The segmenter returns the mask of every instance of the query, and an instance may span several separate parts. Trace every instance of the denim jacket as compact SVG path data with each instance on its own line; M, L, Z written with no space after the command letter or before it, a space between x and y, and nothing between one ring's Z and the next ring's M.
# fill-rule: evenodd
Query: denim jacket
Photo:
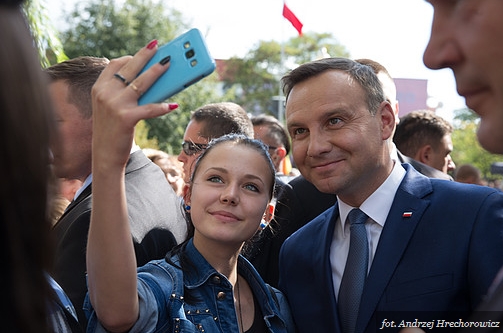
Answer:
M138 269L139 318L129 332L204 332L208 333L217 332L227 333L239 331L231 284L226 277L215 270L195 248L191 239L187 244L184 250L192 262L194 268L184 272L164 260L155 260ZM244 258L240 256L238 260L238 272L246 279L260 307L266 325L271 333L283 333L296 332L287 301L281 292L265 284L253 266ZM106 332L99 323L87 296L83 309L90 315L87 332ZM190 300L185 301L183 289L190 290ZM176 256L171 259L178 265L180 259Z

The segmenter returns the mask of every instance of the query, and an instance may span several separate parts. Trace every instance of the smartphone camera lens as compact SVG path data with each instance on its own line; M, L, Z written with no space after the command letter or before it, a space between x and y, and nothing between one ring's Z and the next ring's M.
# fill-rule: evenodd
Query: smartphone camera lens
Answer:
M187 59L188 59L192 58L195 54L195 51L192 49L188 50L185 54Z

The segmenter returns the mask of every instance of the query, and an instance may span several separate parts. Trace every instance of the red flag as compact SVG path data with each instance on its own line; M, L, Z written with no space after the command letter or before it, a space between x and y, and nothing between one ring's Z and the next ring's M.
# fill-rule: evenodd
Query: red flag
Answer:
M302 29L303 25L293 12L288 8L285 2L284 1L283 12L284 13L282 13L285 18L290 21L290 22L297 31L298 31L300 37L301 34L302 36Z

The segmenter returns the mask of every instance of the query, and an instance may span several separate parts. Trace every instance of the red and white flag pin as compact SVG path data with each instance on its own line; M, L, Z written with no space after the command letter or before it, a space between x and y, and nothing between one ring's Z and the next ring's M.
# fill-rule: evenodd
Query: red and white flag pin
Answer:
M402 216L405 218L410 218L412 216L412 212L404 212Z

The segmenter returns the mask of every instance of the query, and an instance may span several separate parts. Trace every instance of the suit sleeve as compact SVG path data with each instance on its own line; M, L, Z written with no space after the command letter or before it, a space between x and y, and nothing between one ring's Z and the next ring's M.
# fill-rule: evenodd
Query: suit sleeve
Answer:
M497 273L503 265L503 195L500 191L489 194L480 207L473 229L470 244L470 249L468 261L468 275L469 285L472 286L470 293L474 305L478 304L486 294L488 289Z

